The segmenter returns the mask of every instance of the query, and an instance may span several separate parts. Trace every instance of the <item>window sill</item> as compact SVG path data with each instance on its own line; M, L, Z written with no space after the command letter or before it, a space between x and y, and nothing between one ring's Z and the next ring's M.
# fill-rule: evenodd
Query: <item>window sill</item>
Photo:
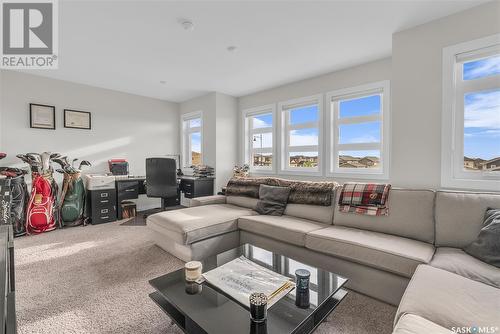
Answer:
M307 176L315 176L319 177L323 176L323 175L322 171L318 170L308 170L310 171L304 170L294 170L287 169L283 170L280 170L279 174L282 175L288 175Z
M457 190L470 190L487 191L491 191L500 192L500 180L491 180L458 179L450 178L445 180L442 180L441 185L442 188L451 188Z

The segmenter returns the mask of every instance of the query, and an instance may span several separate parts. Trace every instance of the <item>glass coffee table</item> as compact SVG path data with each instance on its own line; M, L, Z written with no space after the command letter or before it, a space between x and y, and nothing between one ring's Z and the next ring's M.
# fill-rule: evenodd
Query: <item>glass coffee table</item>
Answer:
M195 283L187 284L185 280L184 268L148 281L156 291L149 295L185 333L193 334L204 333L215 334L264 333L268 334L303 333L312 333L343 299L348 293L343 287L347 279L335 274L258 247L248 244L236 248L203 260L203 272L209 271L242 255L262 266L289 277L294 278L296 269L307 269L311 272L309 294L310 306L305 308L300 308L295 305L296 293L295 289L281 299L268 310L267 320L259 324L251 322L249 309L240 304L220 290L206 282L200 285Z

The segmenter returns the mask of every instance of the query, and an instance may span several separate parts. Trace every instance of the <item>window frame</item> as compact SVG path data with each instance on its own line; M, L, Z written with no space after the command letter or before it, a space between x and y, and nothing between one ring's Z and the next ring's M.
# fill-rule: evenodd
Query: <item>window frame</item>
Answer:
M191 146L190 135L193 133L200 132L200 162L202 166L204 164L203 143L203 126L204 122L203 117L203 111L196 111L194 112L186 113L181 115L180 123L181 133L181 154L182 168L186 169L191 167L192 157L192 151ZM200 118L200 126L191 128L186 125L192 120Z
M269 104L261 106L245 109L242 114L242 126L244 135L243 137L242 150L243 154L242 161L250 166L250 173L259 174L274 174L276 173L278 161L276 153L277 142L276 127L277 129L276 104ZM252 129L250 127L250 122L249 118L252 117L265 114L272 114L273 120L272 127L268 128ZM272 148L254 149L253 146L253 135L260 133L272 133ZM259 151L263 153L271 153L273 157L273 160L271 168L265 167L253 166L252 154L256 151Z
M465 113L464 98L467 93L490 91L499 88L498 83L500 75L490 76L458 82L463 74L463 64L467 60L457 61L457 56L467 54L471 62L475 59L474 54L479 59L484 50L493 47L500 47L500 33L490 36L454 45L443 48L443 78L442 87L443 91L442 112L441 164L441 186L445 188L455 188L485 190L500 190L500 172L464 171L464 119Z
M279 168L280 174L289 175L303 175L322 176L324 168L324 142L323 135L324 131L323 126L324 111L323 94L314 95L283 101L278 103L278 122L280 131L279 138L279 142L278 146L280 149L277 155L279 160ZM289 146L289 132L293 130L312 128L318 127L318 143L317 147L318 155L318 164L317 168L301 167L291 167L288 165L289 155L290 152L308 152L316 147L316 145L308 146ZM317 122L309 122L291 126L287 123L288 118L286 114L290 109L318 104L318 118Z
M326 98L329 108L327 113L328 155L328 163L327 176L341 178L372 179L376 179L385 180L389 179L391 157L391 133L390 80L381 81L338 90L333 91L326 93ZM380 142L376 143L359 143L339 144L339 129L340 125L351 124L361 124L372 121L381 121L380 137ZM339 101L359 98L371 96L377 94L381 94L381 106L380 115L373 115L352 117L339 120ZM339 152L348 150L380 150L380 168L373 169L365 168L340 168L338 165Z

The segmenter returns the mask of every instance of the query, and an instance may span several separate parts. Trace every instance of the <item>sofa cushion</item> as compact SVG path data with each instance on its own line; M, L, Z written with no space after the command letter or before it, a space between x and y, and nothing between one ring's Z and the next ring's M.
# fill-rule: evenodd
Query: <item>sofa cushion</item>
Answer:
M434 243L434 200L435 192L430 190L411 190L392 188L389 193L388 204L389 215L385 216L367 216L350 213L339 212L338 204L336 205L334 215L334 225L344 226L379 232L405 237L430 243ZM337 204L341 192L337 189Z
M284 214L290 216L311 220L325 224L331 225L333 221L334 211L334 205L328 206L311 205L305 204L300 204L288 203L285 209Z
M391 272L407 277L411 277L416 267L422 263L428 263L432 258L434 251L433 245L414 240L386 234L339 226L333 226L309 232L306 237L306 247L310 249L350 260L355 262Z
M394 329L393 334L452 334L455 333L426 319L414 314L404 314L399 320Z
M283 215L287 202L290 191L290 188L286 187L270 186L263 184L261 184L259 190L259 200L255 210L260 214L266 215L281 216Z
M500 269L500 209L487 209L483 224L484 225L475 241L462 249L467 253L472 256L496 267Z
M289 243L301 246L305 245L306 233L323 228L326 225L311 221L294 217L284 215L282 216L260 216L243 217L239 218L238 225L240 229L260 235L279 240Z
M226 204L226 196L222 195L213 195L209 196L197 197L190 200L190 207L206 205L219 204Z
M245 208L249 208L250 209L255 210L256 207L258 202L258 199L249 197L241 196L227 196L226 199L226 203L238 206Z
M162 212L152 215L147 218L147 225L155 231L166 233L178 243L187 244L237 230L237 219L242 216L246 216L258 214L252 210L228 204L216 204L212 205L200 206L176 210Z
M436 251L430 265L439 268L443 269L476 281L500 288L500 268L495 267L473 257L469 255L462 250L457 248L439 247Z
M395 323L406 313L418 315L450 330L454 327L469 327L473 326L484 327L500 327L500 289L478 282L450 272L427 265L419 265L404 294L396 314Z
M436 222L436 246L462 248L470 244L475 241L483 225L483 219L488 208L500 208L500 194L463 192L439 191L436 194L435 218Z

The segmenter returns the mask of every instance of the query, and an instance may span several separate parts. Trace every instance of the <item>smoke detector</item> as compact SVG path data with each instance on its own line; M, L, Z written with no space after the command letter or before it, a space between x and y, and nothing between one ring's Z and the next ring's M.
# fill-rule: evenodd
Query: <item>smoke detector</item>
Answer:
M194 29L194 23L191 21L187 19L184 19L180 21L180 23L184 30L189 31L193 31Z

